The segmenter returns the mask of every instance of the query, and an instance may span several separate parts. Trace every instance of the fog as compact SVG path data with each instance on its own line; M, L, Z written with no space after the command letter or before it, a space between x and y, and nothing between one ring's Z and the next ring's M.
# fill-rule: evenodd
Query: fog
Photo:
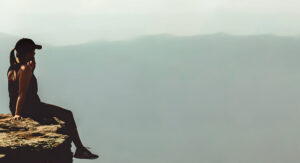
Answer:
M0 33L4 33L21 37L27 37L32 38L41 42L53 45L63 45L80 44L98 40L113 41L133 39L145 35L169 34L179 36L190 36L202 34L225 33L236 35L247 35L270 34L284 36L298 36L300 33L300 23L298 20L300 13L299 9L300 1L294 0L237 0L146 0L63 0L46 0L42 1L38 0L0 0L0 14L1 26Z

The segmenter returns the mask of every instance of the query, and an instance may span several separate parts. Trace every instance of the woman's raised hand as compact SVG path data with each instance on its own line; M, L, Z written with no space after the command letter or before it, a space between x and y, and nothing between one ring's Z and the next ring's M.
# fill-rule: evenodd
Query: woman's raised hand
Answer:
M31 60L27 62L27 64L31 70L33 70L35 66L34 62Z

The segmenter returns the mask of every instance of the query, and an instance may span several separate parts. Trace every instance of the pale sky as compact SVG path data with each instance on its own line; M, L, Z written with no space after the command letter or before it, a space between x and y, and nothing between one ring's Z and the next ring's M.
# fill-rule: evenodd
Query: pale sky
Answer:
M296 0L188 0L0 0L0 17L1 25L0 32L13 35L35 38L47 43L55 45L60 45L75 44L95 40L121 40L134 38L142 35L146 35L166 33L176 35L194 35L224 32L225 33L241 35L262 34L291 35L300 35L300 24L298 18L300 15L299 5L300 1Z

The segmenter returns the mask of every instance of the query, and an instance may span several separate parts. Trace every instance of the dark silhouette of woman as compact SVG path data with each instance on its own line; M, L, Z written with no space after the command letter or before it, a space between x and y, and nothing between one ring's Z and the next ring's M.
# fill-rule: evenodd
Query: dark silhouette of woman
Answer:
M45 117L57 117L62 120L66 122L66 126L68 134L72 139L76 147L76 150L74 156L75 158L88 159L94 159L98 158L98 155L92 153L87 149L88 147L83 146L78 133L77 128L73 115L71 111L55 105L45 103L41 101L37 93L38 89L37 80L34 74L35 65L35 49L41 49L43 46L35 44L31 39L23 38L18 40L15 46L11 51L10 56L10 64L9 68L7 72L8 80L8 88L10 101L9 102L9 107L13 117L12 116L11 120L18 120L23 118L21 117L30 117L36 120L41 119ZM15 57L15 49L17 53Z

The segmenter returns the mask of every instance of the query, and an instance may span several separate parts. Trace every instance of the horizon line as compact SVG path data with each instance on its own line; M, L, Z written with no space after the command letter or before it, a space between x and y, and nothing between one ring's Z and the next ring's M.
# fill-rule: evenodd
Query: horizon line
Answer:
M116 42L125 42L138 40L145 39L153 37L162 36L166 37L181 38L201 37L206 36L212 36L217 35L221 36L221 35L225 36L234 37L245 37L262 36L290 38L300 38L300 35L283 35L271 33L253 34L235 34L223 32L216 32L212 33L208 33L189 35L179 35L168 33L147 34L136 36L126 39L112 40L107 40L99 38L97 39L87 41L80 43L76 43L61 45L55 45L51 43L43 43L47 45L47 46L56 47L61 47L76 46L88 44L92 43L103 42L109 43ZM6 33L0 32L0 37L2 36L11 37L17 39L17 40L24 37L25 36L14 35Z

